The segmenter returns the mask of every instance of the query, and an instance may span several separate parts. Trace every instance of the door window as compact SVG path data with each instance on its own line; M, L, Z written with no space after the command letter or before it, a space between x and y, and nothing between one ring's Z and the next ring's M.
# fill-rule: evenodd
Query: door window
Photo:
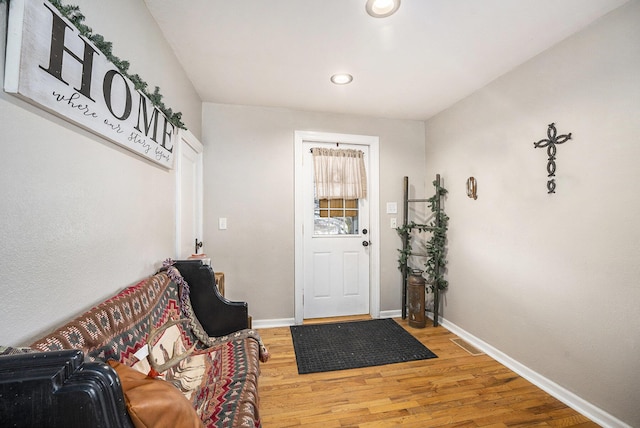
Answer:
M314 199L314 235L355 235L359 234L359 216L358 199Z

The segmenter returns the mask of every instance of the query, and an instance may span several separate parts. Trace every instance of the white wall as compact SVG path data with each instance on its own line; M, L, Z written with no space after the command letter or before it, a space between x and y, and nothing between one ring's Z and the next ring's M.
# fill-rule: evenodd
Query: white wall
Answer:
M395 201L402 207L402 176L409 175L415 184L413 191L420 196L424 196L424 122L388 120L365 117L295 111L283 109L224 105L204 103L203 108L203 141L205 148L204 240L206 253L212 256L213 269L225 272L227 294L231 299L247 301L254 320L294 319L294 130L380 136L380 186L381 260L381 310L399 310L401 303L401 277L396 265L400 240L395 230L390 228L385 202ZM217 230L218 217L228 218L228 230Z
M58 325L126 286L154 272L164 258L173 256L175 251L174 198L175 189L173 172L157 166L132 153L5 93L0 91L0 128L2 143L0 159L0 265L2 273L1 290L3 309L0 319L0 344L20 345ZM141 0L123 0L104 2L83 0L75 2L86 17L85 23L113 43L114 54L131 62L131 71L140 74L151 86L160 86L165 105L183 113L183 120L196 136L200 134L201 102ZM6 29L7 2L0 4L0 50L4 53ZM3 80L4 55L0 55L0 76Z
M640 180L640 3L635 0L496 81L426 123L427 173L440 172L450 192L445 207L451 218L449 240L449 289L443 317L537 372L634 427L640 425L640 357L640 226L640 194L635 187ZM546 138L547 125L555 121L559 133L573 133L573 139L557 147L556 195L546 194L546 149L534 149L533 142ZM474 175L478 182L478 200L466 198L465 180Z

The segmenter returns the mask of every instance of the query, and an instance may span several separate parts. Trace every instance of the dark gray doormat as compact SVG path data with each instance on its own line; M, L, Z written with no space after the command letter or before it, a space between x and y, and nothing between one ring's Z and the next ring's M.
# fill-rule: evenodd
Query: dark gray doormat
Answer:
M303 374L357 368L436 358L438 357L392 319L378 319L376 320L290 326L299 374Z

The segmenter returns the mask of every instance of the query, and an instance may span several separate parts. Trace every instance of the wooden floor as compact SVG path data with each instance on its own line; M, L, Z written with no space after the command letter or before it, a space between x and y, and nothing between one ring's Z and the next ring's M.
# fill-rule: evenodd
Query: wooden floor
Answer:
M573 427L594 427L598 426L486 355L473 356L450 340L457 337L442 327L432 327L430 323L423 329L410 328L404 320L396 320L437 355L438 359L433 359L374 367L303 375L298 374L290 331L288 327L264 329L258 330L272 356L270 361L261 365L261 375L259 380L260 410L264 428L305 427L466 427L524 427L528 426Z

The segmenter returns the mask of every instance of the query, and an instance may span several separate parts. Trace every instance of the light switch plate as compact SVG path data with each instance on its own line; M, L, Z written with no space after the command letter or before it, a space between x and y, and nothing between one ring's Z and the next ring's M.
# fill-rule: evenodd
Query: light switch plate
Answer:
M227 228L227 218L219 218L219 230L226 230Z
M386 213L389 214L396 214L397 212L397 202L387 202L386 207Z

